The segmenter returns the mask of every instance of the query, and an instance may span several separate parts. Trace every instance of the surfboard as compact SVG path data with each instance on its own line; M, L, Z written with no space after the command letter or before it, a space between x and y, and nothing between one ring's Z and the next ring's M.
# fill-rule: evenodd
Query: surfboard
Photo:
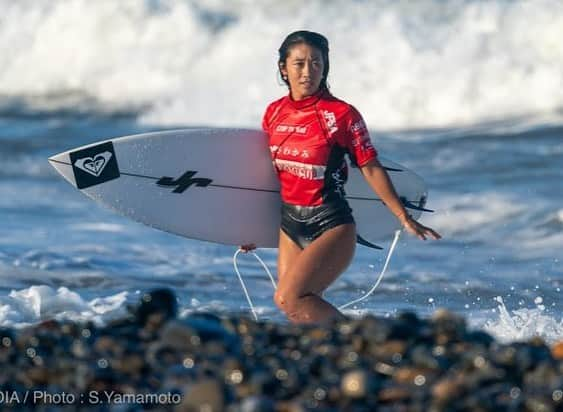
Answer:
M71 184L89 197L123 215L152 227L189 238L231 245L255 244L259 247L272 248L277 247L280 221L280 204L279 184L270 156L267 137L262 131L242 129L203 128L163 131L115 138L94 143L57 154L49 158L51 165ZM375 247L375 243L389 236L401 225L370 188L358 168L349 168L349 177L345 190L356 221L359 242L365 245ZM424 211L427 195L427 189L422 177L400 165L380 156L379 160L387 170L401 199L415 219Z

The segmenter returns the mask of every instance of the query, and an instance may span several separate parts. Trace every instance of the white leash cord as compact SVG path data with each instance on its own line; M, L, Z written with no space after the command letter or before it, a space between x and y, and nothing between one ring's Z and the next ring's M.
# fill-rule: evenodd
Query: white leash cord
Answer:
M237 261L238 254L242 252L242 250L238 248L233 257L233 263L235 271L238 277L251 310L255 320L258 321L258 317L255 310L252 302L244 282L238 268ZM272 275L267 266L259 256L254 252L250 252L255 256L257 260L261 263L269 277L272 283L274 290L278 287Z
M372 288L363 296L337 308L341 310L349 306L356 304L365 299L373 293L379 285L382 280L388 266L389 262L394 250L400 236L401 230L395 231L395 235L389 251L385 262L382 270L376 282Z
M340 310L360 302L370 296L374 292L381 282L385 273L397 243L400 236L401 230L396 230L393 241L390 248L381 272L375 284L366 294L361 297L343 305L337 308ZM254 308L254 306L249 295L245 284L239 271L237 264L237 256L243 251L238 248L233 257L233 263L235 271L238 277L250 308L255 320L258 321L258 317ZM274 290L278 288L272 275L267 266L259 256L255 252L251 252L264 268L272 283Z

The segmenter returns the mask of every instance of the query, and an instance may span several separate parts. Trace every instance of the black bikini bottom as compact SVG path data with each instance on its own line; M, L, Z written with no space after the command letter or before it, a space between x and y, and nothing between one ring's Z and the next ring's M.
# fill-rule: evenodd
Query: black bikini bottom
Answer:
M282 203L281 213L282 217L281 222L281 229L298 245L303 249L327 230L343 224L355 223L353 218L351 209L346 201L342 200L337 202L315 206L301 206Z

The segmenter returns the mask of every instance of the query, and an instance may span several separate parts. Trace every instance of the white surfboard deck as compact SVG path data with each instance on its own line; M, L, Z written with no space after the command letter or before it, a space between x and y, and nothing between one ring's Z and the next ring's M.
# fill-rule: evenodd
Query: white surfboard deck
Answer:
M70 183L92 199L109 207L118 213L155 228L190 238L232 245L255 243L258 247L275 248L278 243L280 216L279 184L273 168L266 135L258 130L208 128L165 131L116 138L95 143L58 154L49 158L51 165ZM401 225L370 188L358 168L349 168L349 177L345 190L357 224L358 235L364 240L374 243L390 236ZM407 210L416 218L426 203L426 185L418 175L402 166L380 156L379 160L386 168L399 195L412 207Z

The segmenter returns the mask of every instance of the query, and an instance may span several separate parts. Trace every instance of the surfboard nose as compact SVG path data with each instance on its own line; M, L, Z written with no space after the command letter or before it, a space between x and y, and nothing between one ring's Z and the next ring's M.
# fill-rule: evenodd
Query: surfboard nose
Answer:
M76 188L76 183L72 169L69 156L69 151L56 154L48 158L50 165L62 176L71 184Z

